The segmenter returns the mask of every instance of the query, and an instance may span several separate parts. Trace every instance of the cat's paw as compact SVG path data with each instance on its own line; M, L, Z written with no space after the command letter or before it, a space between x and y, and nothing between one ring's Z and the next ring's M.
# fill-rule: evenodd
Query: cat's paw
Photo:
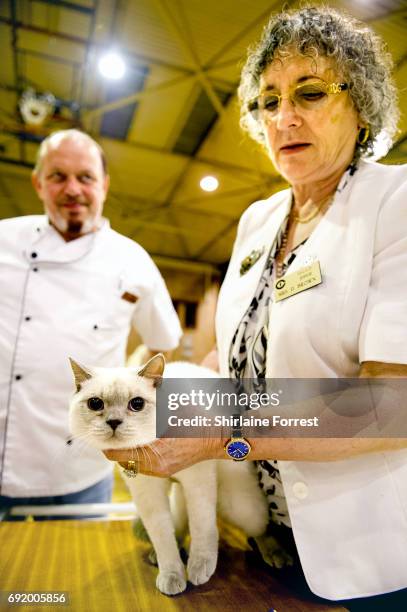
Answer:
M196 554L192 554L188 559L187 570L188 578L191 583L195 585L205 584L208 581L215 571L217 563L217 553L201 552Z
M254 538L263 559L263 561L272 567L279 569L293 565L293 558L278 541L275 537L268 535Z
M166 595L176 595L184 591L187 585L185 576L184 572L169 571L160 571L157 577L156 584L157 587L160 592Z

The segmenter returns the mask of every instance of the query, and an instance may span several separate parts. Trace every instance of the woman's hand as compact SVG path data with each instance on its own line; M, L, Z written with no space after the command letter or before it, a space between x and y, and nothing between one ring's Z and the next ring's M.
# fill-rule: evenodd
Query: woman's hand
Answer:
M105 456L110 460L119 462L122 467L127 468L127 461L135 461L135 471L148 475L163 477L168 477L181 470L201 461L212 459L224 458L222 438L217 438L162 438L144 446L132 449L114 449L104 451Z

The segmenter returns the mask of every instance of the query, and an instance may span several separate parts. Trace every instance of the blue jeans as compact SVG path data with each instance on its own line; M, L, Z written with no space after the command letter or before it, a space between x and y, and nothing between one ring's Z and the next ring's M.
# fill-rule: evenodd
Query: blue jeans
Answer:
M71 504L106 503L111 501L113 482L113 475L109 476L95 484L83 490L74 493L56 496L38 497L15 498L0 495L0 511L5 514L3 520L12 521L22 521L26 518L22 516L9 516L7 513L10 508L16 506L38 505L39 506ZM33 516L34 520L42 521L45 520L59 520L93 518L97 518L88 516L74 515L65 515L61 516L55 515L45 515L43 516Z

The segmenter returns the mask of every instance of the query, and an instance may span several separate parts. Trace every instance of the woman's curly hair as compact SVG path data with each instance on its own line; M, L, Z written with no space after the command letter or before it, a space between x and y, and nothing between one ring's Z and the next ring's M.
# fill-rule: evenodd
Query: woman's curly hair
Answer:
M306 7L282 12L272 17L264 29L263 34L258 44L249 48L247 60L243 69L238 93L241 106L241 126L257 141L264 144L265 140L261 122L254 119L248 111L248 102L258 95L261 75L274 58L283 56L293 48L301 55L314 59L321 56L332 59L346 82L350 87L349 93L362 121L369 125L369 138L362 144L356 143L355 159L373 155L373 145L379 133L389 149L396 131L399 115L397 103L397 91L391 75L393 64L392 59L380 37L364 24L346 13L327 7Z

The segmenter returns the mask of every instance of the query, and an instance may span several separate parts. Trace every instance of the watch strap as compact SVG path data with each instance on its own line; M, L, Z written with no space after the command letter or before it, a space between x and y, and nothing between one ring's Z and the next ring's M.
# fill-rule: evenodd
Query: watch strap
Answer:
M240 414L233 414L232 417L232 421L233 425L232 427L231 438L241 438L243 437L241 428L240 423Z

